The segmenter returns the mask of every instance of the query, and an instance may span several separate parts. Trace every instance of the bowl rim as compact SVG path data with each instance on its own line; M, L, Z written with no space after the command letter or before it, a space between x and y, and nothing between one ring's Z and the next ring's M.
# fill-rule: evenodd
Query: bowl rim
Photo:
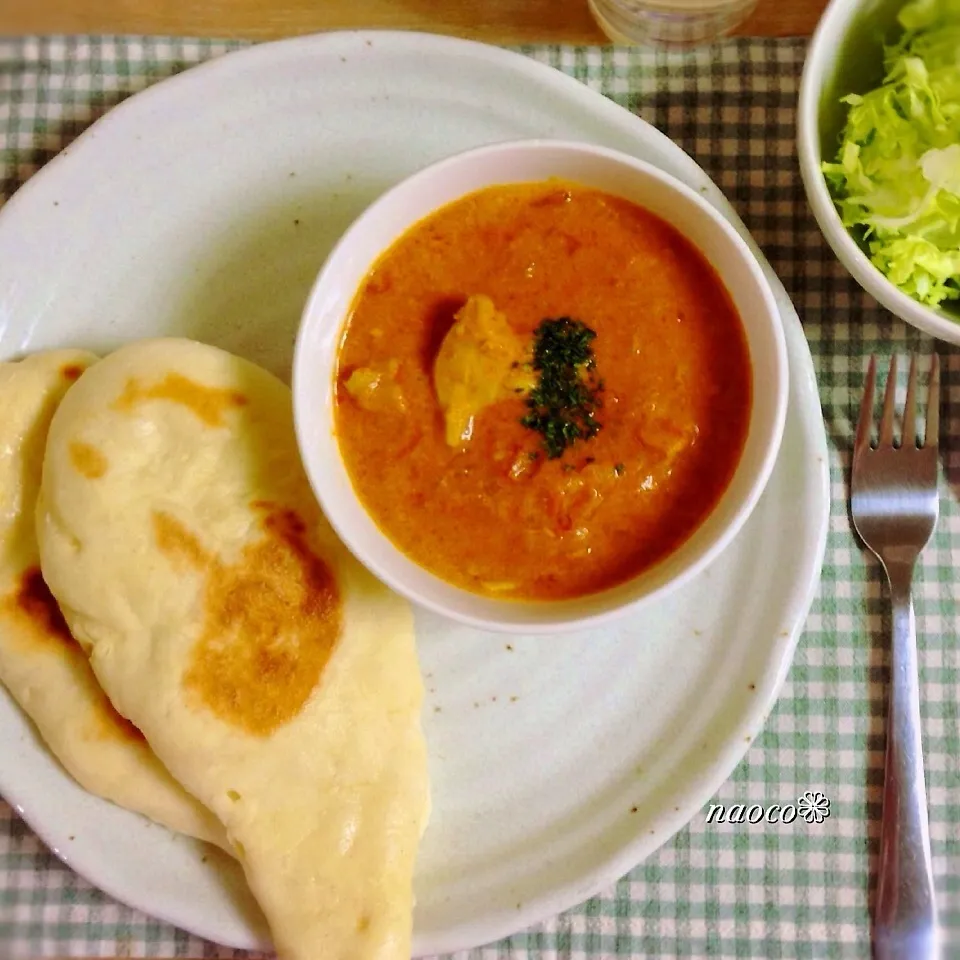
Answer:
M830 0L815 28L807 49L798 92L796 132L800 172L806 195L819 228L837 258L864 290L897 317L930 335L950 343L960 344L960 323L938 309L924 305L899 289L873 264L843 224L820 168L822 157L819 124L819 106L830 55L838 46L838 38L845 35L862 5L848 0Z
M295 433L307 479L328 521L353 556L378 579L413 604L470 627L511 634L560 634L606 624L666 596L704 571L736 537L749 518L767 486L780 453L787 414L790 375L785 333L774 293L748 243L720 212L696 191L656 165L619 150L584 141L545 137L504 140L462 150L422 166L381 193L355 218L323 260L303 307L295 342L291 379ZM328 494L316 476L314 454L308 445L309 420L326 415L314 409L305 409L304 393L313 368L308 366L308 336L321 312L317 304L334 275L332 270L358 234L377 217L383 206L407 191L416 189L441 170L475 159L513 150L556 150L585 153L648 177L692 203L722 234L726 245L751 275L772 341L773 369L766 369L770 399L774 406L772 425L759 442L758 463L740 495L730 508L731 515L692 558L672 576L640 596L615 599L596 610L559 618L555 612L588 600L599 603L608 591L567 599L538 601L498 599L477 594L444 580L401 551L382 530L363 505L340 455L340 464L346 476L351 496L375 527L388 552L406 561L457 594L498 607L503 615L477 615L453 608L416 590L357 545L350 525L331 509ZM406 230L457 198L421 206L411 214ZM365 259L366 270L398 239L394 236ZM510 609L543 610L547 616L510 617ZM610 592L627 587L650 571L645 571L611 588ZM728 490L742 468L742 457L727 486ZM463 197L481 187L469 187L457 195ZM506 177L497 182L524 182ZM356 293L354 289L347 299L351 304ZM340 316L338 335L346 317ZM339 445L334 438L333 447L339 452Z

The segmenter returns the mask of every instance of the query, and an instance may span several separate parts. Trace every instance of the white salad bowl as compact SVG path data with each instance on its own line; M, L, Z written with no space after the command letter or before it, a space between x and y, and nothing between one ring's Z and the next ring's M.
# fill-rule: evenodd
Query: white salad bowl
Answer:
M894 43L903 32L896 18L906 0L831 0L820 20L809 45L801 80L798 108L798 152L801 175L808 200L818 224L832 250L857 282L883 306L910 325L946 342L960 344L960 307L941 309L925 305L898 288L875 265L841 220L822 170L823 161L834 161L847 111L840 98L850 93L866 93L883 81L883 45Z
M554 632L578 629L624 614L689 580L715 559L745 523L764 489L778 454L786 411L788 372L784 335L775 299L753 254L728 221L694 191L653 166L625 154L585 143L534 140L487 145L444 159L407 178L380 197L354 222L324 263L303 311L293 365L293 404L300 452L312 487L327 517L350 550L381 580L413 602L469 625L505 632ZM745 447L730 483L711 513L687 540L669 556L627 582L598 593L563 601L524 601L486 597L461 589L435 576L401 552L376 525L357 496L340 453L335 430L335 373L342 334L355 296L375 260L411 226L440 207L480 188L508 182L541 181L553 176L617 194L642 206L672 225L701 251L724 283L743 322L751 360L753 401Z

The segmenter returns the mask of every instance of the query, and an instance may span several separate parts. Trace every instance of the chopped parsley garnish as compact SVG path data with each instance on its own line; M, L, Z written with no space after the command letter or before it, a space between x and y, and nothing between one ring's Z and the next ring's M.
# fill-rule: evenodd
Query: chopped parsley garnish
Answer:
M543 320L536 330L534 343L533 368L539 375L537 386L529 393L526 402L529 412L520 420L523 425L541 434L543 446L549 459L560 457L567 448L578 440L590 440L602 426L596 419L596 412L603 405L599 396L603 389L603 382L596 377L592 343L596 333L581 322L567 317Z

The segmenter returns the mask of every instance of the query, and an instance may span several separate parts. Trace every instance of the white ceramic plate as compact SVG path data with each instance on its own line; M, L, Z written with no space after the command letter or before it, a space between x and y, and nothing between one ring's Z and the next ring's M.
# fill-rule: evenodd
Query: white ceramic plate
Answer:
M430 160L485 142L539 136L586 140L623 150L660 165L702 192L746 235L730 206L697 165L655 129L574 80L527 58L472 43L407 33L347 33L290 40L233 53L160 84L118 106L28 183L0 213L0 358L66 344L104 351L134 337L164 334L191 336L242 353L287 377L299 313L318 267L340 233L381 191ZM424 714L435 800L416 875L415 954L443 952L491 941L583 901L628 871L688 822L726 779L764 723L786 672L821 569L829 505L826 442L811 359L796 315L778 280L769 272L782 311L792 365L790 407L781 455L767 490L743 532L705 574L636 620L598 631L553 638L491 636L418 613L418 642L429 695ZM211 940L240 947L265 946L269 941L236 867L217 855L81 792L48 757L20 713L0 695L0 790L58 855L111 896Z

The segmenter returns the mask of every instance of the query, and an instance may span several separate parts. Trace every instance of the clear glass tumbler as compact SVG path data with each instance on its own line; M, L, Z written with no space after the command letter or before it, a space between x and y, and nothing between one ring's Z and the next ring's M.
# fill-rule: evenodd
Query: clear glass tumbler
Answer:
M603 31L616 43L679 46L691 46L709 43L724 36L742 23L756 7L758 0L587 0L592 14Z

